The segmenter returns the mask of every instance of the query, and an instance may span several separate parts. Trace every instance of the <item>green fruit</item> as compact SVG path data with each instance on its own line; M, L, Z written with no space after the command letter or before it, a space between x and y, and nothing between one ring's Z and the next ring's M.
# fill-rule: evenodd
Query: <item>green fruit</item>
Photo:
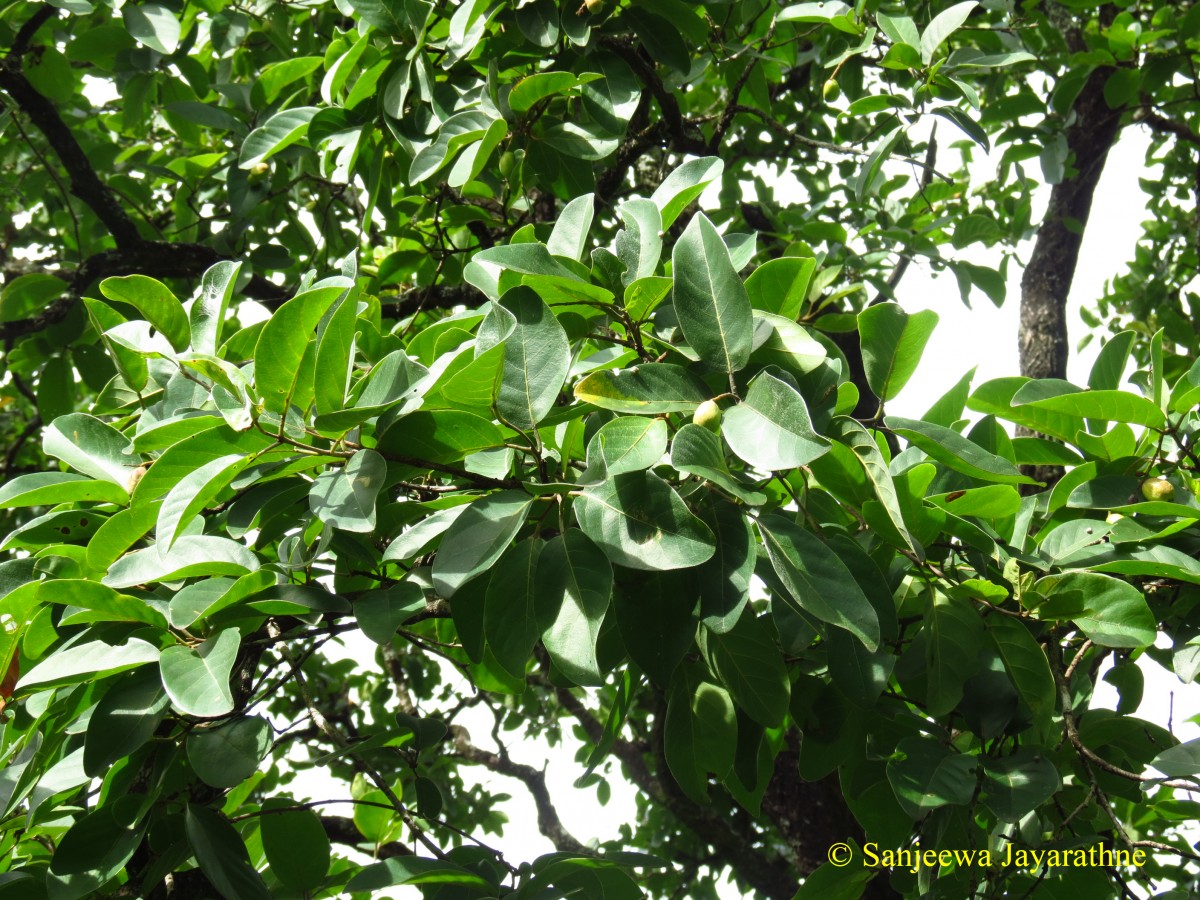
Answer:
M516 159L515 154L511 151L505 151L500 157L498 165L501 175L506 178L510 177L516 166Z
M1173 498L1175 491L1174 485L1162 477L1145 479L1141 486L1141 492L1146 501L1169 501Z
M577 15L583 15L585 12L594 15L599 15L603 13L605 8L605 4L604 0L584 0L584 4L578 8Z
M710 399L700 403L693 415L693 423L700 426L716 430L721 422L722 412L716 401Z
M251 185L257 185L266 181L270 175L271 169L270 165L265 162L259 162L249 169L247 175L247 182Z
M837 100L841 95L841 91L840 86L835 78L830 78L823 84L822 94L824 101L831 102Z

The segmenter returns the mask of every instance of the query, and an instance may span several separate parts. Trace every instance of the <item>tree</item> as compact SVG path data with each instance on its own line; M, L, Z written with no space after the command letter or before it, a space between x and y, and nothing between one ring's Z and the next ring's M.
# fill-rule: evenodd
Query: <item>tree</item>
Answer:
M1066 4L691 3L427 2L107 4L11 4L0 13L5 228L0 323L4 346L0 668L8 715L0 737L0 898L362 896L413 883L427 896L712 896L721 873L760 897L1122 894L1146 879L1195 886L1195 859L1176 827L1194 816L1200 750L1139 717L1142 654L1163 661L1188 683L1198 671L1195 304L1195 193L1197 7ZM976 385L964 377L916 420L887 413L917 366L936 317L893 302L913 259L953 273L964 297L1004 302L1004 274L1032 237L1022 283L1022 374ZM1104 158L1124 127L1153 130L1150 239L1093 314L1111 331L1085 387L1066 382L1065 301ZM455 719L482 703L503 730L555 742L570 728L590 744L579 778L602 798L614 778L639 788L639 816L618 846L585 847L563 826L539 768L473 741ZM506 860L485 842L502 823L495 796L463 785L470 765L509 775L529 790L553 855ZM292 799L289 773L312 767L353 788L354 810ZM1117 866L1043 868L1009 851L1126 853ZM378 645L373 666L329 665L321 648L352 631ZM920 847L977 854L920 866L878 853ZM986 191L971 187L972 155L1005 146ZM1093 689L1106 660L1121 708L1091 708ZM831 841L847 841L852 865L826 863ZM1048 214L1034 221L1033 191L1051 184ZM475 693L459 696L447 672L468 678ZM998 268L966 258L989 247Z

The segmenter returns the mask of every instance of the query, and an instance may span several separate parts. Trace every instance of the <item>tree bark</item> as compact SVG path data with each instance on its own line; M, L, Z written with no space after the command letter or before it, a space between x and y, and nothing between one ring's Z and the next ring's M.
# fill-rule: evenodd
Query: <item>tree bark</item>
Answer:
M1045 218L1038 232L1033 252L1022 278L1019 341L1020 373L1031 378L1065 378L1068 353L1066 306L1094 196L1107 156L1119 133L1121 112L1109 108L1103 93L1104 85L1113 70L1099 67L1089 76L1072 108L1073 123L1067 128L1066 135L1073 171L1053 188Z

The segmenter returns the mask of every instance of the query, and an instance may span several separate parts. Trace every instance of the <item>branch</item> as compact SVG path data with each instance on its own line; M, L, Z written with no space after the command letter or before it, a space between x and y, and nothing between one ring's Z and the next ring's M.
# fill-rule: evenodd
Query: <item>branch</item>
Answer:
M534 801L537 810L539 831L550 840L558 851L590 855L586 847L570 834L562 823L550 797L546 784L545 773L525 764L516 762L471 744L463 730L456 727L454 740L455 754L468 762L481 765L493 771L519 780L526 786Z
M32 40L36 33L44 23L58 15L58 9L46 3L23 24L16 36L7 56L9 58L16 59L22 56L29 48Z
M89 206L111 234L119 247L135 245L141 241L137 225L119 203L114 193L100 180L87 155L52 103L33 87L21 70L19 57L10 53L0 65L0 86L39 129L58 156L70 179L72 193Z
M368 843L351 820L343 817L321 815L319 820L327 835L331 841L361 850L361 845ZM403 856L414 856L413 851L401 842L393 841L372 848L371 853L374 859L383 860Z
M703 140L687 133L688 122L682 116L677 97L667 89L655 70L654 65L643 57L628 40L605 36L601 38L601 45L623 59L658 102L674 149L679 152L701 156L709 153L709 149Z
M733 830L729 819L697 805L687 798L668 776L661 780L652 774L640 749L633 743L618 737L612 744L612 753L623 763L629 779L656 802L664 806L684 826L710 845L749 883L763 896L769 898L791 898L796 891L796 879L784 864L758 850L748 837ZM597 743L602 739L604 728L569 690L559 687L555 691L559 704L577 719L592 742ZM536 684L549 685L541 676L532 676Z
M1151 111L1140 111L1134 114L1134 121L1144 123L1155 132L1171 134L1184 141L1200 147L1200 136L1185 124L1160 115Z

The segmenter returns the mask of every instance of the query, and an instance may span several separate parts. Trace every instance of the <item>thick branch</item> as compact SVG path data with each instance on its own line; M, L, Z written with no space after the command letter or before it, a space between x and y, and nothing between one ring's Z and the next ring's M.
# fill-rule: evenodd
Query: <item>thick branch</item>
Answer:
M333 842L359 849L368 842L357 829L352 820L342 817L321 815L320 821L329 839ZM413 851L403 843L393 841L363 851L373 853L374 857L380 860L403 856L413 856Z
M1065 378L1068 355L1066 305L1094 195L1108 154L1119 133L1120 113L1109 108L1104 96L1104 85L1112 73L1110 69L1099 68L1089 76L1072 109L1073 124L1065 132L1074 172L1053 187L1045 219L1039 229L1033 252L1022 278L1019 345L1021 374L1031 378Z
M588 849L569 833L562 823L548 791L544 772L525 764L516 762L471 744L462 729L456 729L454 746L458 756L471 763L482 765L495 772L515 778L523 783L533 798L537 810L539 831L550 840L558 851L586 854Z
M132 246L142 241L136 223L121 206L113 192L100 180L87 155L52 103L33 87L20 69L20 57L9 55L0 66L0 88L8 94L19 108L43 134L60 159L70 179L72 193L89 206L111 234L119 247Z

